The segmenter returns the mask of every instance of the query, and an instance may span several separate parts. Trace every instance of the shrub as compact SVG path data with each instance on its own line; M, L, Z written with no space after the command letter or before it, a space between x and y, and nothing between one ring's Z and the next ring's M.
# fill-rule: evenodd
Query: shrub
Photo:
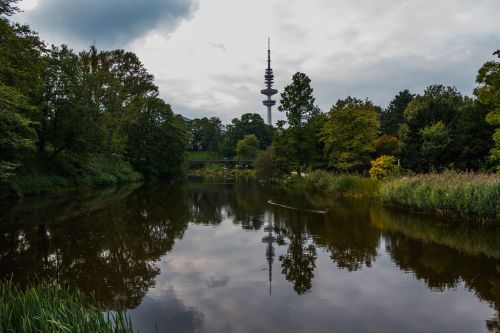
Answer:
M397 165L397 161L395 157L387 155L383 155L378 158L370 162L371 168L369 171L371 179L384 180L398 174L399 168Z
M262 152L254 162L254 166L257 178L264 179L268 180L274 176L274 172L272 156L272 148L268 147L264 152Z

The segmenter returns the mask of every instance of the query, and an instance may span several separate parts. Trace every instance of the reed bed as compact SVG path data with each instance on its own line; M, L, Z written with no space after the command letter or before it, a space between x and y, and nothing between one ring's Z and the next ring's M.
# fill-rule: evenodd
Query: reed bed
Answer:
M483 174L448 172L441 174L428 174L392 179L383 183L380 190L380 198L385 204L402 206L414 210L442 215L453 215L483 221L500 220L500 176L493 174Z
M65 288L55 287L44 282L26 289L22 289L9 280L0 282L0 332L25 333L31 332L48 333L76 332L85 333L89 332L118 333L133 332L130 320L122 311L104 314L102 310L97 306L90 305L83 294L79 291L71 292Z
M303 186L316 191L328 193L338 197L354 197L373 198L378 196L380 182L376 180L358 175L339 175L320 170L316 170L307 175L303 181Z

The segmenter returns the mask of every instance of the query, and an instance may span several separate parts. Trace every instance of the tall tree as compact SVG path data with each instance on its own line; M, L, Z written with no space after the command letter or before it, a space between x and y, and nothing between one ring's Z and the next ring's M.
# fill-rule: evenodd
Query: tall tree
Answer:
M311 140L313 134L308 130L307 125L311 120L320 113L319 108L314 105L315 99L313 96L313 90L310 84L311 81L307 75L303 73L298 72L292 76L292 83L284 88L281 98L278 110L286 114L288 126L287 130L288 144L293 153L289 159L290 162L300 176L302 168L306 166L310 161L311 144L315 144L315 140Z
M258 139L254 134L244 135L244 138L238 141L236 150L238 159L255 159L259 153L260 144Z
M209 118L205 117L200 119L196 118L188 122L188 129L191 134L191 139L189 145L189 150L194 151L204 151L219 152L222 140L223 126L221 120L217 117L213 117Z
M432 85L425 90L423 95L416 96L413 101L409 103L404 113L404 123L400 126L401 150L402 166L416 171L427 171L431 169L439 169L448 166L452 166L461 148L452 144L456 126L456 121L465 102L464 97L453 87L446 87L442 85ZM436 154L434 149L427 149L432 146L432 142L438 143L435 138L439 137L444 138L445 133L448 133L449 138L439 144L440 148L441 154ZM441 145L447 143L446 148ZM435 125L439 123L440 121L442 125Z
M340 170L347 171L358 170L368 167L370 158L370 153L374 151L380 125L378 117L372 103L367 100L363 101L356 98L348 97L346 99L337 101L335 105L331 108L326 122L321 133L321 139L325 144L325 150L329 157L330 165Z
M495 147L491 149L491 156L497 163L497 169L500 174L500 61L488 61L480 68L476 81L481 85L476 88L474 92L480 102L488 107L489 111L486 117L487 122L495 128L493 139L495 143ZM497 50L494 54L500 58L500 50Z
M15 1L4 0L0 4L0 131L0 180L5 179L15 173L17 168L22 164L22 160L29 154L34 151L36 141L35 128L37 126L36 117L38 110L36 104L39 98L41 87L40 73L42 66L41 56L45 50L43 44L36 35L29 27L17 24L11 24L6 17L16 12Z
M232 119L231 124L227 125L222 145L222 151L225 156L234 156L236 152L236 143L246 135L252 134L256 136L260 144L260 149L265 149L272 143L272 126L267 125L259 114L255 113L247 113L238 118Z
M170 106L160 99L156 97L147 97L135 103L141 103L135 106L140 109L140 113L136 120L130 124L128 129L127 156L135 167L148 178L161 178L159 177L175 178L183 175L183 168L185 164L186 152L189 137L183 119L179 116L175 116L172 111Z
M381 122L381 130L383 134L387 134L393 136L398 136L399 126L403 123L404 119L404 112L409 103L414 99L414 95L410 93L408 89L399 92L390 103L386 110L382 113Z

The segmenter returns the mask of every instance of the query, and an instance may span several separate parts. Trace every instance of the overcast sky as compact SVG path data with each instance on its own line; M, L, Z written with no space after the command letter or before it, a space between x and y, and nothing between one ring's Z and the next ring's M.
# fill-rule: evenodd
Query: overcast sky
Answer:
M370 100L384 108L397 92L406 88L415 93L421 93L428 85L438 83L455 86L464 94L471 95L477 71L486 60L493 59L492 52L500 47L500 1L494 0L208 0L22 0L20 7L25 11L14 18L30 25L47 43L68 45L78 51L94 43L99 49L122 48L137 53L149 72L155 75L160 94L177 112L189 117L218 116L226 123L245 112L258 112L265 118L264 96L259 93L264 87L264 72L267 54L267 36L271 37L272 63L275 73L276 88L281 92L298 70L305 73L311 78L317 105L326 112L335 101L348 95ZM274 106L273 121L283 117Z

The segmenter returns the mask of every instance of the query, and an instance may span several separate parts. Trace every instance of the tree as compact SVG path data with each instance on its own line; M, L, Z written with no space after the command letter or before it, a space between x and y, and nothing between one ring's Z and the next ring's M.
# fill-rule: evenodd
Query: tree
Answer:
M460 110L465 106L465 98L453 87L445 87L441 85L432 85L425 90L423 95L416 96L413 101L409 103L404 113L404 123L400 126L401 152L402 166L417 171L427 171L431 169L438 169L448 166L453 166L459 156L461 148L456 146L453 141L456 131L456 126ZM437 137L445 137L447 131L450 138L446 140L447 148L434 146L432 142L438 144ZM436 149L440 150L441 154L436 154ZM441 121L442 125L435 125ZM448 144L450 139L452 140L452 144Z
M226 130L222 144L222 151L225 156L234 156L236 153L236 143L246 135L253 134L256 136L260 143L260 149L265 149L272 143L272 126L266 124L260 115L256 113L247 113L238 118L233 118L231 124L226 126Z
M485 118L490 125L495 127L493 138L495 143L495 147L491 149L491 158L497 162L497 169L500 173L500 61L488 61L480 69L476 79L480 86L475 89L474 92L480 102L488 107L489 112ZM500 50L497 50L494 54L500 58Z
M143 174L148 178L158 178L162 177L175 178L183 175L186 155L185 154L188 141L188 133L185 127L184 122L180 117L174 115L169 105L162 100L156 97L148 97L140 101L139 107L141 111L137 119L128 128L127 156L134 166Z
M44 51L44 46L35 33L26 26L17 24L11 24L6 17L16 12L15 1L4 0L0 4L0 180L4 180L16 173L16 169L22 165L22 160L34 151L36 139L35 131L37 108L35 104L38 99L41 85L40 74L42 64L41 55Z
M216 117L207 118L205 117L200 119L196 118L188 122L188 129L191 133L191 139L189 145L189 150L194 151L204 151L219 152L222 139L223 126L221 120Z
M404 119L404 112L409 103L414 99L414 95L410 93L408 89L399 92L390 103L384 113L382 113L381 122L381 130L383 134L387 134L393 136L398 136L399 126L403 123Z
M376 155L378 156L387 155L397 156L400 152L400 145L399 141L397 137L386 134L384 134L378 138L375 144Z
M348 97L345 99L339 100L331 108L326 122L321 132L321 139L325 144L325 150L329 157L330 165L342 171L347 171L358 170L367 166L370 159L370 155L374 150L380 124L376 113L371 102L367 100L363 101L352 97Z
M275 175L275 171L273 165L273 149L270 145L266 150L259 154L258 158L254 162L254 166L256 173L256 178L263 179L267 180L271 178Z
M292 83L284 88L284 92L281 95L280 105L277 109L286 114L288 126L287 130L287 144L292 152L289 157L289 161L300 176L302 168L309 163L311 157L310 153L314 150L313 146L316 142L314 135L307 126L312 119L320 113L319 108L314 105L315 100L312 94L313 90L310 85L311 81L307 75L303 73L298 72L292 76Z
M248 135L245 135L244 138L238 141L236 150L237 152L237 158L242 160L247 159L255 159L259 153L260 144L256 136L252 134Z

